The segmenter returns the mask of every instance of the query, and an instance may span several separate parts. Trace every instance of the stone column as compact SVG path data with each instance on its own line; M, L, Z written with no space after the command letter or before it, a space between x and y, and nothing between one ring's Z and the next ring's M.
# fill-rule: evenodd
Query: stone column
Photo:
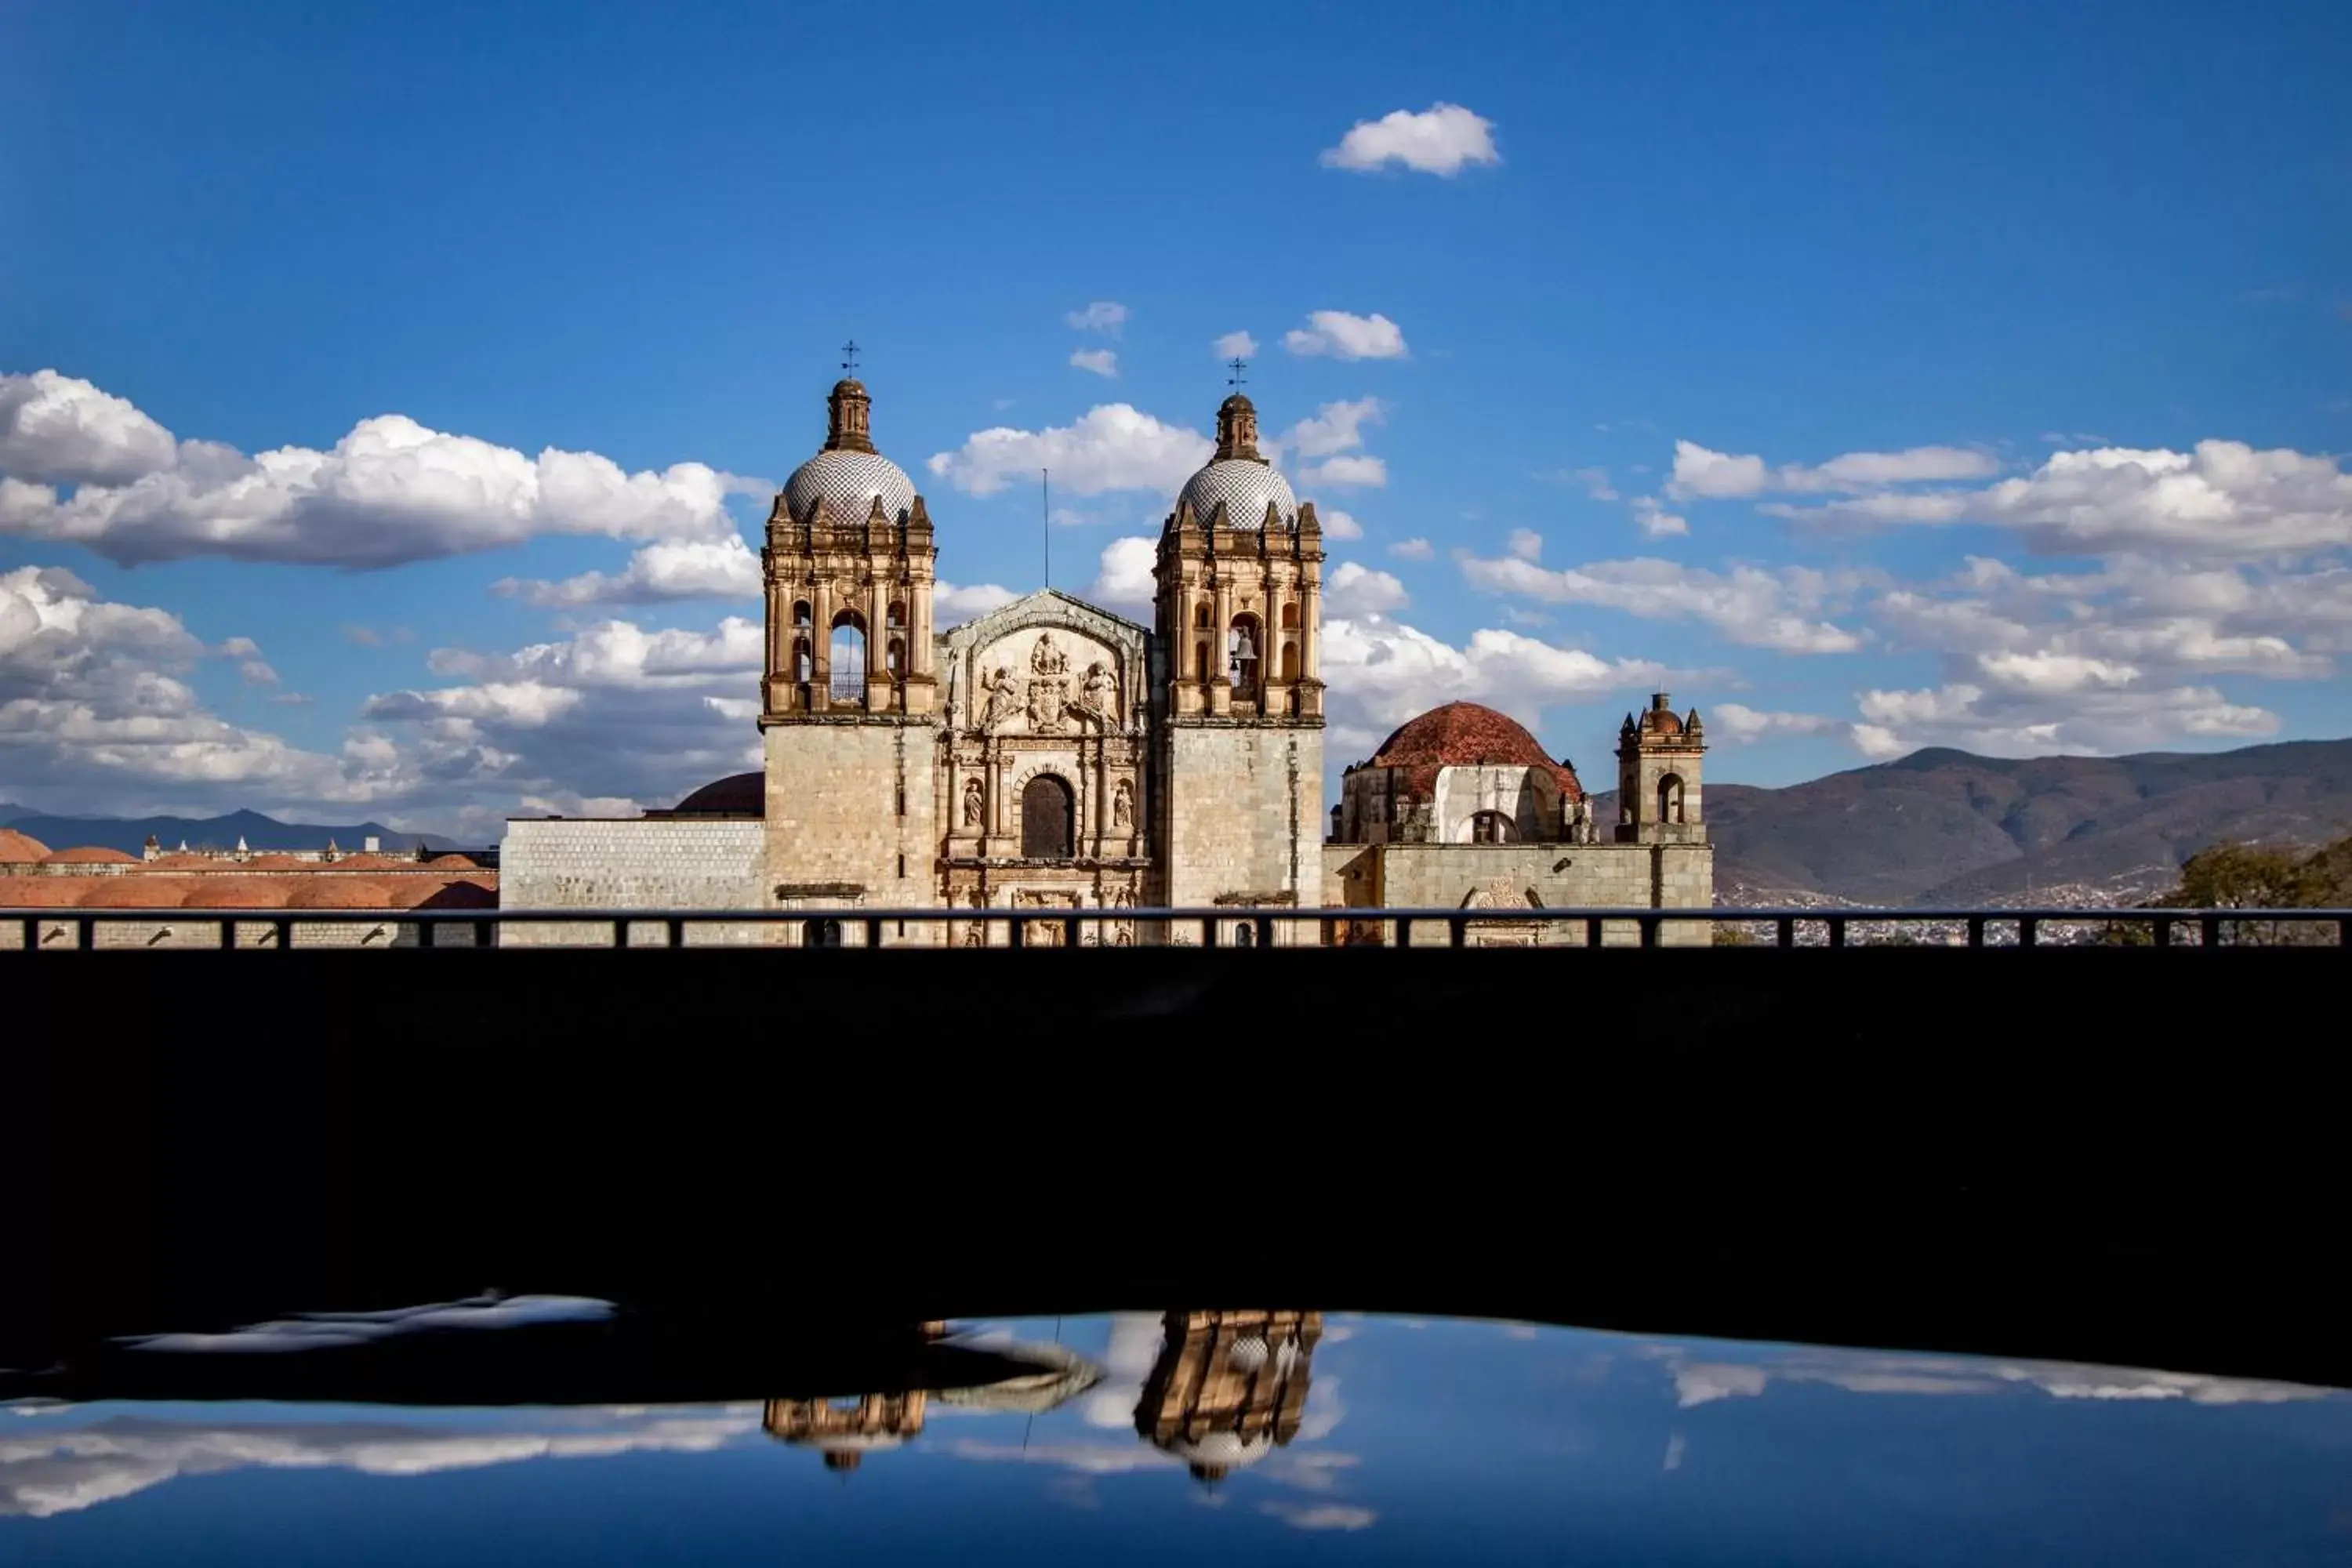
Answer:
M1231 624L1233 617L1233 591L1229 577L1221 570L1215 585L1213 622L1210 642L1212 662L1210 678L1205 683L1208 710L1220 716L1231 712L1230 647Z
M814 591L811 633L811 708L824 711L831 706L830 689L832 634L831 624L834 613L833 585L829 578L820 577Z

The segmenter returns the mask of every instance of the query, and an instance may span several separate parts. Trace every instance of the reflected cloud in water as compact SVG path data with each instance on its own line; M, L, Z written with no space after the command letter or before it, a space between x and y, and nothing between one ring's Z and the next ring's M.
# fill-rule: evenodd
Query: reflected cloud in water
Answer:
M383 1485L335 1490L319 1523L394 1535L461 1471L482 1471L462 1507L556 1509L572 1559L627 1561L606 1539L650 1495L675 1515L668 1550L696 1559L704 1520L773 1515L856 1538L877 1560L1095 1561L1173 1551L1272 1563L1288 1548L1465 1561L1490 1559L2137 1562L2279 1561L2339 1551L2327 1521L2352 1502L2352 1398L2297 1384L2056 1363L1647 1339L1516 1324L1241 1309L1041 1320L913 1336L918 1381L705 1405L407 1408L356 1405L20 1403L0 1430L0 1560L14 1531L69 1531L105 1503L140 1497L145 1556L215 1518L225 1495L263 1510L304 1472L342 1471ZM331 1537L301 1537L283 1560L332 1552ZM1060 1521L1050 1531L1003 1533L1043 1513Z

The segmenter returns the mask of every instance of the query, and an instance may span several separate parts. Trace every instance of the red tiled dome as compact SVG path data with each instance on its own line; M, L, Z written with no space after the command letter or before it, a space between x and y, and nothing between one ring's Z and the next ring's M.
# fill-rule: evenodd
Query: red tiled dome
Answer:
M255 855L243 863L242 868L250 871L272 871L310 870L319 863L305 860L293 855L285 853L262 853Z
M1566 800L1581 799L1583 789L1570 768L1549 758L1535 737L1523 726L1501 713L1478 704L1456 701L1415 717L1392 733L1373 756L1371 765L1409 769L1408 789L1423 795L1434 788L1436 771L1446 766L1520 765L1545 769L1552 773Z
M285 908L293 885L285 879L241 875L213 875L199 881L187 895L181 907L191 909L246 909L265 910Z
M496 890L477 880L460 879L445 881L414 879L415 886L398 887L392 891L395 907L404 909L446 910L494 909L498 904Z
M45 858L50 852L47 846L24 834L0 826L0 862L37 862Z
M409 869L418 865L417 860L409 856L365 851L344 856L333 864L337 870L371 869Z
M296 881L286 901L287 908L311 910L382 910L391 907L391 895L383 886L373 881L338 877L311 877Z
M42 863L50 865L97 864L139 864L139 858L110 847L86 846L56 851L44 857Z
M56 909L71 908L85 889L84 885L89 879L73 877L29 876L0 879L0 907L43 908Z
M477 863L470 857L458 853L451 852L436 856L425 864L435 869L468 870L476 868Z
M152 861L145 862L145 868L150 871L163 870L225 870L232 868L236 863L190 852L174 852L165 854Z
M79 909L157 909L180 907L191 890L189 883L173 879L140 873L111 877L70 879L88 889L75 903Z

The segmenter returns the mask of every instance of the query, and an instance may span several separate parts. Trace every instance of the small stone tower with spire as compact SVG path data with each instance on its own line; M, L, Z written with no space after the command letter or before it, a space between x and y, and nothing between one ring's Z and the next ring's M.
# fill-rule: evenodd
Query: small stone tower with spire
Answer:
M1323 552L1318 519L1259 449L1255 406L1238 390L1219 407L1215 454L1185 485L1158 543L1154 619L1162 663L1158 678L1161 757L1157 832L1166 900L1172 906L1315 904L1320 902L1324 700L1318 649Z
M1619 736L1619 821L1614 832L1617 842L1663 845L1707 843L1702 808L1701 762L1706 748L1701 717L1695 708L1684 718L1672 711L1669 693L1654 693L1649 708L1639 715L1626 714Z
M786 907L921 906L935 903L937 845L935 788L939 695L932 623L936 547L925 504L905 472L878 451L872 437L869 394L858 380L845 377L830 391L827 435L821 450L793 472L772 506L762 553L766 640L760 721L765 750L766 881L775 902ZM814 940L833 941L842 926L813 921ZM908 941L937 940L930 928L909 928Z

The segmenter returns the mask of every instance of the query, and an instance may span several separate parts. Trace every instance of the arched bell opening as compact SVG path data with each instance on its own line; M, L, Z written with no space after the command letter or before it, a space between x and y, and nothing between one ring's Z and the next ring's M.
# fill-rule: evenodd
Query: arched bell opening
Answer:
M866 628L863 617L853 610L843 610L835 616L831 634L828 696L834 706L865 707L866 699Z
M1228 634L1228 667L1234 701L1255 701L1259 698L1263 659L1265 645L1261 624L1254 614L1235 616Z
M1657 822L1668 825L1682 825L1685 820L1684 783L1678 774L1667 773L1661 778L1657 786Z

